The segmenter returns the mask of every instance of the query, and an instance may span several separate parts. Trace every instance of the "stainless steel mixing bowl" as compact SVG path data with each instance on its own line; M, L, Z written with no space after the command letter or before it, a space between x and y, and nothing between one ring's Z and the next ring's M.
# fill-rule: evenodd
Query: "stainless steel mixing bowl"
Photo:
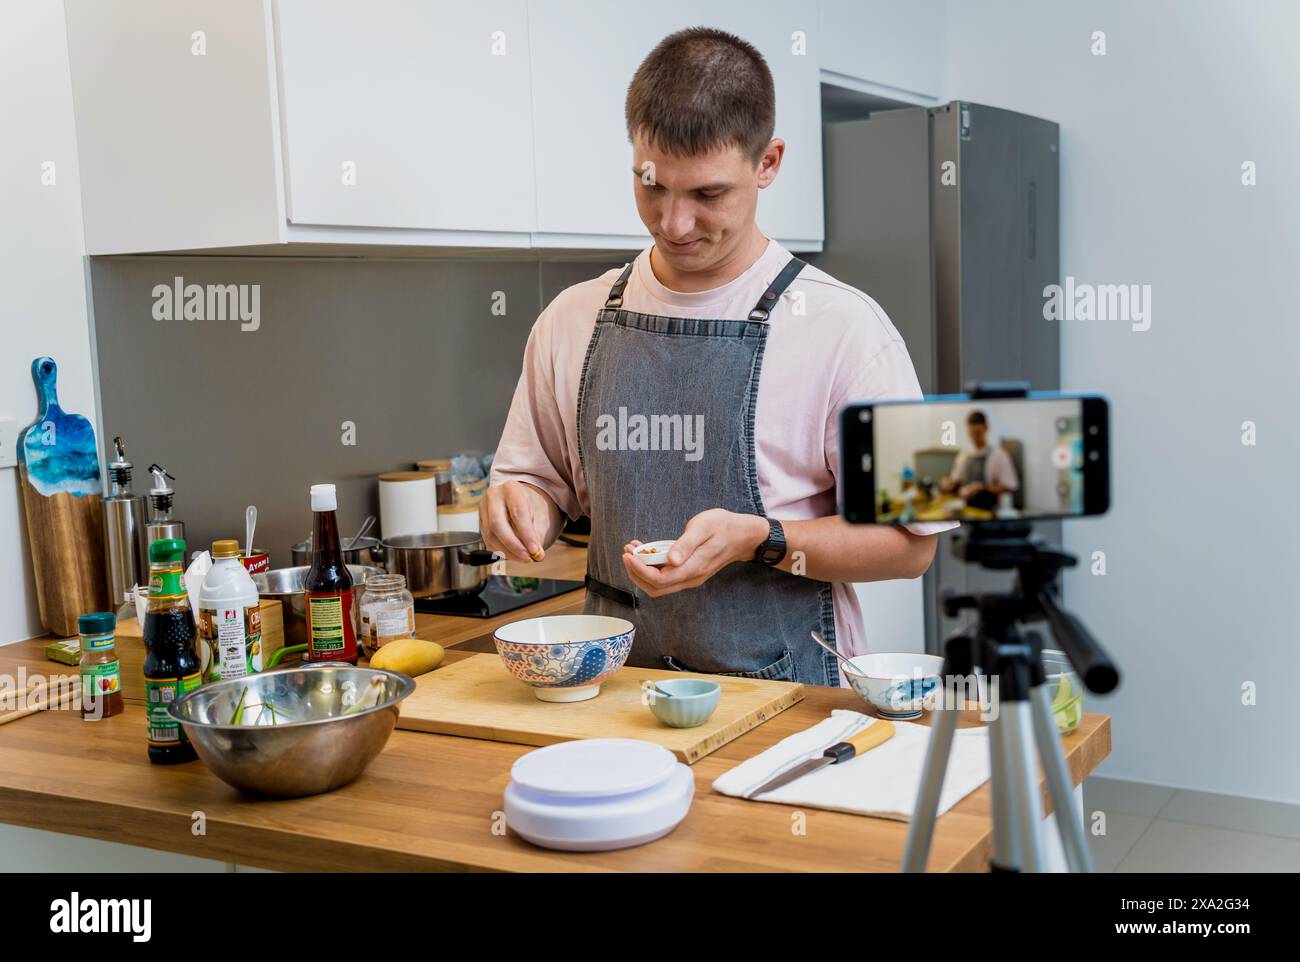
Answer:
M307 796L335 789L355 779L384 746L399 716L399 703L415 690L413 679L394 672L344 666L321 665L263 673L209 684L183 696L167 707L208 767L226 783L251 794L282 798Z

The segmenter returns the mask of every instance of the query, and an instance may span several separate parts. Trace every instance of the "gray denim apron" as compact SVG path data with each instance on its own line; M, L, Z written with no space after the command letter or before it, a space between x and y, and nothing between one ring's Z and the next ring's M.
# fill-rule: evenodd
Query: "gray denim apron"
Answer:
M978 483L986 483L986 467L991 452L986 452L979 454L972 453L967 456L961 484ZM967 500L971 507L993 510L997 506L998 497L991 492L981 491L970 496Z
M989 454L986 452L981 454L972 453L967 455L961 480L961 484L976 483L985 483L986 466Z
M577 404L579 454L589 493L592 530L588 558L586 612L627 618L637 629L628 665L833 685L839 684L836 658L810 640L813 628L834 645L835 631L831 585L749 561L728 565L701 586L654 599L635 588L621 560L625 543L676 538L695 514L713 507L765 517L756 468L754 430L756 405L769 313L805 263L793 257L744 320L691 319L622 311L622 298L633 264L622 271L598 317L584 360Z

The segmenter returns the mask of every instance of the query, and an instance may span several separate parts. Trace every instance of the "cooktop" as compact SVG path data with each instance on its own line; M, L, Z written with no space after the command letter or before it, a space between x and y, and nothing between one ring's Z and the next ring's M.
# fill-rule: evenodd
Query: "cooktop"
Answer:
M415 601L415 610L420 613L485 618L496 616L583 587L583 582L574 580L535 578L491 575L478 593L454 595L436 599L419 599Z

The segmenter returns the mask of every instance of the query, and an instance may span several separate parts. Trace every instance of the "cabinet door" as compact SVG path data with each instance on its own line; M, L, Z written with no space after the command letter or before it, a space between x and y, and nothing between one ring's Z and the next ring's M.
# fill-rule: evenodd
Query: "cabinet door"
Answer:
M773 185L761 193L757 221L766 234L798 248L819 247L823 233L819 68L817 56L818 14L816 3L755 0L741 4L724 0L665 0L652 6L653 15L637 15L638 8L605 0L574 0L561 5L545 0L529 0L529 23L533 72L538 228L545 235L611 235L639 243L648 238L635 210L631 156L624 119L624 103L630 79L643 59L666 34L691 25L718 27L743 37L763 53L773 74L777 93L776 134L788 143L783 168Z
M823 43L821 66L832 82L855 81L874 87L885 87L918 103L933 102L942 95L945 78L946 11L944 0L820 0Z
M276 10L289 221L293 224L525 232L533 230L535 207L530 116L529 53L526 0L478 0L473 4L430 3L419 0L278 0Z

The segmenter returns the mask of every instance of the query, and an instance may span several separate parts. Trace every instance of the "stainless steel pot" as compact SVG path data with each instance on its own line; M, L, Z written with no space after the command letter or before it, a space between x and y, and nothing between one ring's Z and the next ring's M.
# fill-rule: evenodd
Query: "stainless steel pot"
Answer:
M441 532L397 536L382 540L386 568L389 573L405 575L408 588L416 599L437 598L455 594L476 593L482 588L490 574L490 567L502 557L486 549L479 532Z
M304 587L304 580L311 566L296 566L259 572L252 575L261 598L279 600L282 609L285 646L304 645L308 643ZM352 612L355 625L360 609L360 601L366 579L372 574L384 574L383 568L348 564L348 569L354 583L353 593L354 601Z
M371 537L363 537L350 544L350 539L345 539L342 553L344 562L349 565L382 566L385 560L379 539ZM295 566L309 565L313 562L311 539L291 546L291 563Z

